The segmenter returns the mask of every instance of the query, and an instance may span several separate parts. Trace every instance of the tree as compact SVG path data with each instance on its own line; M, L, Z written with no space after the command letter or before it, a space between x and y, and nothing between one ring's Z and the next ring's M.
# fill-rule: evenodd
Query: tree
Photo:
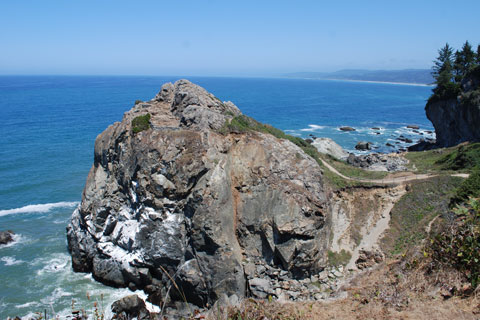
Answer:
M480 43L477 47L477 53L476 60L477 64L479 64L480 66Z
M455 60L454 67L456 75L456 81L459 82L476 64L476 55L468 41L467 40L463 46L461 51L455 51Z
M437 99L450 98L454 98L458 93L459 86L454 82L453 67L453 49L447 42L446 45L438 51L439 55L434 62L433 70L432 74L435 79L436 86L433 90L433 100Z

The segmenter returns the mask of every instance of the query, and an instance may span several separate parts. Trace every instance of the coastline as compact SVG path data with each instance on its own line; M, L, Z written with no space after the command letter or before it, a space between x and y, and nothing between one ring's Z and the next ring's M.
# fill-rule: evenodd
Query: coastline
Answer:
M289 79L293 79L314 80L325 80L330 81L351 82L366 83L381 84L400 85L411 86L430 87L434 87L434 85L432 84L413 83L403 82L395 82L383 81L363 80L345 79L325 78L287 78Z

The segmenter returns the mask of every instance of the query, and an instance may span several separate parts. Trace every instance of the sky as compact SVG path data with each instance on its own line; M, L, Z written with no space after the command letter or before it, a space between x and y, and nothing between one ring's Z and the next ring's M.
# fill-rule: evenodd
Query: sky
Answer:
M277 76L290 72L326 72L344 69L415 69L430 68L439 48L447 42L455 48L460 48L467 39L475 46L480 43L479 0L444 0L321 1L245 0L239 1L175 0L127 0L5 0L0 2L0 74L7 75L17 74L108 75L266 76Z

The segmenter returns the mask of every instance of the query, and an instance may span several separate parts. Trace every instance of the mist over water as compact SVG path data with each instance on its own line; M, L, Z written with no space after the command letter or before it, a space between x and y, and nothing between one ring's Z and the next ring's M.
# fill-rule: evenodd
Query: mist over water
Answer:
M0 77L0 146L0 230L13 230L16 234L14 243L0 248L0 319L15 315L23 316L45 310L65 315L70 312L73 298L78 306L90 310L97 299L105 309L113 301L129 293L128 289L113 289L95 282L89 274L73 273L66 245L65 228L74 209L78 205L88 172L93 162L94 140L107 126L122 119L123 113L133 107L135 100L148 100L154 97L164 82L177 80L182 77ZM204 87L222 100L231 100L246 114L260 121L277 127L291 134L306 138L312 135L331 138L348 150L353 151L356 141L373 141L380 151L388 151L387 142L394 143L399 135L416 139L433 136L426 132L433 129L424 112L424 106L431 89L427 87L351 82L287 79L207 78L189 78L194 82ZM356 128L356 132L341 132L339 126L350 126ZM418 134L407 128L411 124L421 126Z

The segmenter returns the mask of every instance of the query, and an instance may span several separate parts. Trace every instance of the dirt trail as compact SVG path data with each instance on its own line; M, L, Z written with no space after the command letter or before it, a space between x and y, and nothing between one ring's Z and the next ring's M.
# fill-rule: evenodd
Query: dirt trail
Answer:
M360 243L352 252L352 256L349 262L346 266L347 270L353 270L357 269L355 262L359 257L360 250L372 251L379 248L378 242L383 234L389 227L389 222L391 217L390 212L396 203L407 191L403 188L397 191L392 197L392 201L386 203L382 209L380 218L376 222L372 229L365 234L364 234Z
M347 180L367 183L386 184L400 184L416 180L423 180L438 176L439 175L427 174L416 174L405 176L393 178L379 179L366 179L354 178L346 176L341 173L336 169L328 163L322 159L320 159L323 165L324 165L331 171L337 175ZM469 174L460 173L456 174L451 174L451 176L466 178L468 178Z

